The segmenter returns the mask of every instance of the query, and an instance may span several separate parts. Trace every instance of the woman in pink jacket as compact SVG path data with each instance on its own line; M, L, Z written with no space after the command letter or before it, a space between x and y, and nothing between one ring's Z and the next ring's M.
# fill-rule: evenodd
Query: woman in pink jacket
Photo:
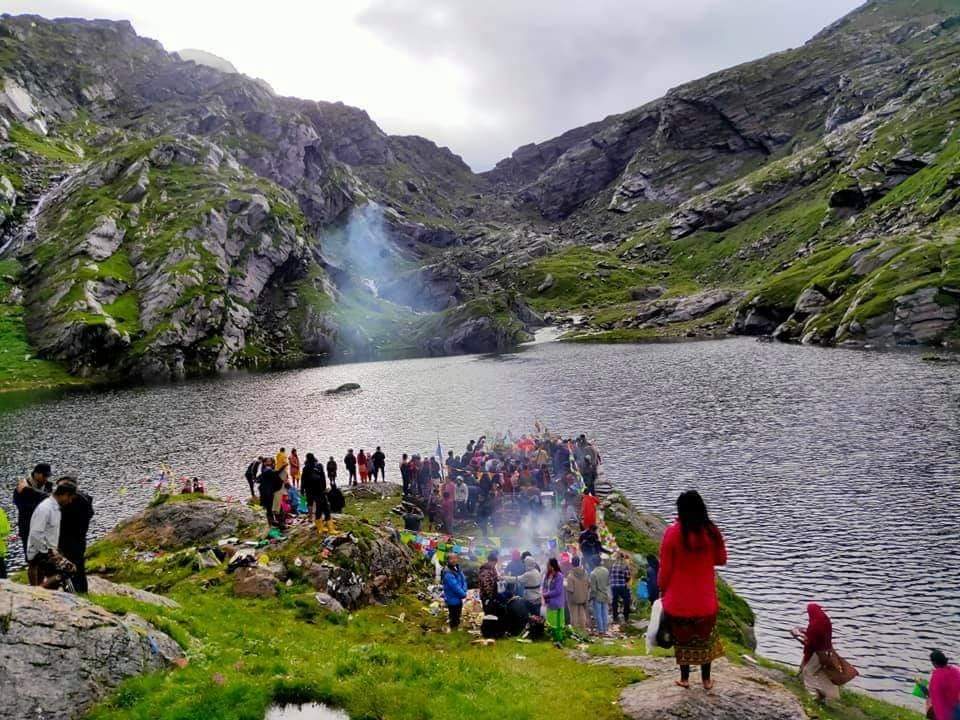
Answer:
M727 554L723 537L720 531L710 519L704 502L698 492L691 490L680 495L677 501L678 518L666 531L661 545L658 581L662 599L665 622L674 640L676 661L680 668L681 677L677 685L689 688L690 665L700 665L703 685L706 690L712 689L711 663L724 652L716 626L718 608L715 567L727 564Z
M929 657L934 667L929 682L928 710L932 710L935 720L954 720L960 716L960 668L954 665L950 665L946 656L942 651L934 650Z

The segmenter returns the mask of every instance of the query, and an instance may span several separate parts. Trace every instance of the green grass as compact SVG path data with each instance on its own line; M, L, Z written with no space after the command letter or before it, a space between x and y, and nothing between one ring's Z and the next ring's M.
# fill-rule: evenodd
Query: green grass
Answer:
M31 131L18 123L11 126L9 133L9 139L23 150L51 161L69 164L75 164L82 160L82 151L78 153L77 149L64 141L53 137L44 136Z

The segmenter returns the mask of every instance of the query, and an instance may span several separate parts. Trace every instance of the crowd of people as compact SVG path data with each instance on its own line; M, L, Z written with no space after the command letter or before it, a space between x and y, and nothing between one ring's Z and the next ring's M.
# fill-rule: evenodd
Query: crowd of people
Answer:
M305 512L311 522L315 522L319 530L330 532L337 531L331 514L343 512L347 501L337 485L338 464L332 455L324 465L313 453L306 453L302 466L297 448L292 448L288 454L285 447L281 447L274 456L259 456L248 465L245 474L252 498L264 507L269 525L283 531L289 518ZM351 448L344 459L349 485L357 484L356 475L360 457L367 462L362 450L355 456ZM377 457L375 477L385 478L385 457L379 446L370 458ZM369 473L365 473L361 482L368 482Z
M13 494L13 500L17 513L17 528L22 544L30 584L51 589L62 589L82 593L87 591L85 556L90 523L94 513L92 498L80 489L77 479L72 476L63 476L53 482L51 466L45 462L35 466L29 477L18 482ZM9 520L0 508L0 578L6 577L6 537L9 531Z

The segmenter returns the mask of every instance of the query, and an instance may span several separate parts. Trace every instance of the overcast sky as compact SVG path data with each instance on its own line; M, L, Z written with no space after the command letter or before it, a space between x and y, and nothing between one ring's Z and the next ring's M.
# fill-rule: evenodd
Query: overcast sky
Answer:
M667 89L710 72L800 44L828 24L860 4L861 0L428 0L257 0L170 0L160 3L119 0L4 0L3 12L130 19L139 33L160 40L168 51L197 47L229 59L240 71L267 80L279 93L314 99L341 101L364 108L389 133L423 135L458 152L476 170L485 170L523 144L548 139L566 130L639 105L663 94Z

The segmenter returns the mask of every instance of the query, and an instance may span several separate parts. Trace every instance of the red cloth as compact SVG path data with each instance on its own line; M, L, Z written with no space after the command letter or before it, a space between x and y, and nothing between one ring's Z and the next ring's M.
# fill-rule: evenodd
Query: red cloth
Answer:
M592 526L596 524L597 518L597 513L596 509L599 504L599 499L592 495L584 494L581 506L581 522L584 529L588 529Z
M685 618L705 617L715 614L719 610L716 589L715 567L725 565L727 561L727 554L724 540L718 529L715 535L705 531L690 537L690 548L685 546L681 527L678 520L667 528L660 549L660 567L658 579L664 610L671 616Z
M810 603L807 607L809 622L804 634L805 638L804 647L803 663L808 662L816 652L833 650L832 639L832 621L818 604Z
M960 702L960 669L952 664L942 668L935 668L932 672L929 684L930 703L933 709L936 720L952 720L955 710Z

